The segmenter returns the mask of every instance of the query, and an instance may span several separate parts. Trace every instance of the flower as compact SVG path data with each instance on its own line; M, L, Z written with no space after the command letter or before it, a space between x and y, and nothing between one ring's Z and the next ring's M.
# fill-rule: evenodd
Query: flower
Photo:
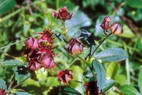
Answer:
M25 54L27 58L29 63L28 65L28 69L31 70L35 71L40 69L42 67L46 68L44 69L51 68L55 67L54 59L54 55L55 55L53 51L52 44L53 46L53 34L50 29L45 29L43 33L37 33L42 35L41 36L39 39L30 37L25 43L28 48L25 50Z
M35 50L30 50L32 51L28 53L30 54L27 54L28 59L29 63L28 68L30 70L32 70L36 71L36 70L40 69L41 65L39 61L40 55L41 54L36 53L39 51Z
M101 27L105 30L109 28L109 24L111 20L111 19L108 15L106 18L105 16L103 23L102 22Z
M31 38L27 38L29 39L25 42L25 45L29 48L33 49L37 49L39 45L38 44L38 39L30 37Z
M5 95L5 90L0 89L0 95Z
M60 80L61 81L65 84L66 84L73 79L73 72L70 70L61 70L60 72L59 70L58 77Z
M46 29L46 31L45 29L43 33L37 33L42 35L39 40L40 46L45 46L44 42L49 42L50 45L54 44L53 43L53 34L51 30L50 29ZM47 45L48 45L48 44L47 43Z
M97 86L97 81L91 81L85 84L86 91L86 95L100 95L99 92L99 90Z
M65 8L61 8L59 11L59 13L57 13L53 11L52 15L54 15L52 16L63 21L68 20L72 18L73 13L71 14L69 13L67 7L63 7Z
M70 53L74 55L78 53L81 53L83 50L83 44L81 43L79 39L71 39L67 45L65 47L68 51Z
M36 71L40 69L41 65L38 60L34 59L35 60L30 60L30 62L28 66L28 69L31 70Z
M122 34L123 33L123 29L120 23L116 22L115 22L109 27L110 31L114 34Z
M40 60L40 64L46 69L47 68L51 68L55 67L54 59L52 55L50 54L46 54L42 56Z

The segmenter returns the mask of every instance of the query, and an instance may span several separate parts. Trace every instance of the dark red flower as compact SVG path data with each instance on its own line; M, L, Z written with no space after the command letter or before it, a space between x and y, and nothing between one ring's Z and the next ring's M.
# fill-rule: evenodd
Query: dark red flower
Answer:
M62 70L58 73L58 77L60 80L61 81L65 84L66 84L73 79L73 72L70 70Z
M28 66L28 69L31 70L35 71L40 69L41 65L38 61L37 59L33 59L31 60L30 61L30 62Z
M0 95L5 95L6 91L5 93L5 90L0 89Z
M52 55L50 54L46 54L42 56L40 60L40 64L46 69L47 68L51 68L55 67L54 59Z
M109 28L109 23L111 22L111 18L107 16L106 18L105 16L103 23L102 22L101 27L105 30Z
M70 53L74 55L78 53L81 53L83 50L83 44L81 43L79 39L71 39L67 45L65 47L68 51Z
M59 11L59 13L54 12L52 13L53 17L58 18L56 19L61 19L63 21L68 20L72 18L73 13L71 14L69 13L67 7L63 7L65 8L61 8Z
M86 91L86 95L100 95L99 92L99 90L97 86L97 81L91 81L85 84Z
M50 46L45 46L47 47L43 47L39 49L37 53L40 54L49 54L53 56L55 55L52 49L54 49Z
M36 71L37 70L41 67L41 65L39 61L41 55L37 53L39 51L35 50L30 50L32 51L28 54L27 58L28 56L29 66L28 64L28 69Z
M110 31L114 34L122 34L123 33L123 29L120 23L116 22L112 24L109 29L110 29Z
M46 31L45 29L43 33L37 33L42 35L39 40L40 46L42 47L50 44L51 45L53 44L53 34L51 30L50 29L46 29ZM49 44L47 43L48 41L49 43ZM45 45L45 43L46 43L46 44Z
M38 44L38 39L30 37L25 43L25 45L29 48L33 49L37 49L39 45Z

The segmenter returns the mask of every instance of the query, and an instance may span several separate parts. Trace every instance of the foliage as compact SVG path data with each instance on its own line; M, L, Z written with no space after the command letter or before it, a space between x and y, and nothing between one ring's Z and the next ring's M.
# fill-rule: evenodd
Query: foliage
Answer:
M0 92L4 90L7 95L78 95L97 95L93 93L98 93L102 95L142 95L142 73L141 69L142 57L141 50L142 52L142 40L141 36L142 26L142 4L141 0L69 0L0 0L0 70ZM34 64L43 61L39 68L34 67L34 70L31 66L34 59ZM115 30L110 29L111 26L107 26L115 23L117 27ZM49 45L52 48L43 48L46 50L44 52L40 49ZM110 22L104 20L108 15L111 19ZM40 54L33 54L34 49L36 51L40 51ZM68 16L64 16L60 11L64 11ZM41 42L39 47L39 42L35 43L38 39ZM30 48L30 53L25 51ZM93 83L96 85L90 86L92 85L88 83ZM30 36L32 39L27 42ZM46 36L45 30L49 34ZM52 37L48 37L48 35L52 35ZM51 55L43 55L51 53ZM45 42L44 36L47 40ZM119 22L119 24L114 22ZM123 28L123 31L120 29ZM46 63L48 60L48 64Z

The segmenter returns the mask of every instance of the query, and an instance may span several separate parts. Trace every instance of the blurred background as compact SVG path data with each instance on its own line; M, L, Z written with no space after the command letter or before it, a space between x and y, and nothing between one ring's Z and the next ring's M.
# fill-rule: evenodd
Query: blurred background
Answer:
M113 22L119 22L123 25L124 32L122 35L118 35L112 36L100 47L100 51L112 47L119 47L124 49L129 53L129 58L125 61L114 63L110 63L104 62L103 64L105 67L107 79L114 79L117 83L114 87L107 92L107 95L141 95L135 93L142 91L142 78L142 73L139 72L142 68L142 15L142 0L0 0L0 64L0 76L8 85L12 79L13 73L17 74L16 70L20 60L20 65L27 65L26 59L23 55L25 50L24 43L27 38L31 36L36 37L38 32L42 32L46 28L52 29L54 33L58 34L62 32L61 26L61 22L52 17L52 12L53 10L57 12L60 8L67 6L71 14L73 11L74 15L71 20L66 21L66 25L68 30L68 35L74 38L81 34L81 31L87 31L90 33L92 33L95 40L94 43L96 46L99 42L98 40L103 39L103 31L100 26L105 16L110 16ZM57 56L54 61L58 64L56 68L49 70L44 71L44 69L41 69L35 72L32 72L32 77L25 81L18 89L22 89L27 92L31 93L33 95L58 95L56 94L50 94L54 87L59 87L60 83L57 78L56 74L59 69L69 68L75 72L75 80L81 81L85 76L84 64L78 59L74 58L67 54L63 47L66 44L61 42L55 38L55 42L54 43L56 48L55 52ZM69 85L76 89L83 94L84 90L79 83L75 82L71 82ZM132 94L125 93L128 85L130 85L131 90L137 92ZM18 75L14 78L18 81L14 83L20 82L25 76L21 75L21 76ZM81 56L85 56L89 50L86 49ZM85 47L87 48L87 43ZM58 92L58 90L55 91Z

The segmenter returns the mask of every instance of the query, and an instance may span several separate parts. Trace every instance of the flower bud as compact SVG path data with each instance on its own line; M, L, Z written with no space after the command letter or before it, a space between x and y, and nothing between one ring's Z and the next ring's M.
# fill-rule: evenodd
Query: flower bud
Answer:
M58 77L60 80L61 81L65 84L66 84L73 79L73 72L70 70L61 70L60 72L59 70Z
M65 47L68 51L70 53L74 55L82 52L83 50L83 44L78 40L80 39L72 39L68 42L70 43L66 45L68 45L68 48L67 46Z
M40 65L41 63L43 67L44 65L45 70L47 68L53 68L55 65L53 56L49 54L46 54L42 56L40 60Z
M116 22L112 24L109 29L110 29L110 31L114 34L122 34L123 33L123 29L121 25L122 24L120 24L117 22Z
M5 95L5 90L0 89L0 95Z
M39 45L38 44L38 39L30 37L25 43L25 45L29 48L33 49L37 49Z
M106 18L105 16L103 23L102 22L101 27L105 30L109 28L109 24L111 20L111 18L107 16Z

